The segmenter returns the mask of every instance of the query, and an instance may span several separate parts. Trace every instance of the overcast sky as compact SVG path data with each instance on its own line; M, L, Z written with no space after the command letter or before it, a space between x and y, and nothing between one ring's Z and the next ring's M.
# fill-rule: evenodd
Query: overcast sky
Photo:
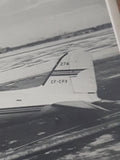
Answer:
M0 46L4 47L5 46L12 46L19 45L37 40L58 34L61 34L65 32L68 32L90 27L109 22L109 18L106 7L105 2L105 0L0 0Z

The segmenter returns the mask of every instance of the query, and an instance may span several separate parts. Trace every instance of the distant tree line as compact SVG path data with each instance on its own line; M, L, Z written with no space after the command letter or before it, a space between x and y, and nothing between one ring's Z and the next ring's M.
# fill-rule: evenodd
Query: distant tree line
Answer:
M59 35L52 37L42 40L37 41L23 45L12 47L0 48L0 54L5 53L11 51L17 50L22 48L31 47L37 45L43 44L44 43L51 42L63 39L67 39L68 38L77 36L90 33L93 32L99 31L105 29L110 28L112 27L111 23L107 23L105 24L99 25L95 27L88 28L73 32L67 33L65 33L61 35Z

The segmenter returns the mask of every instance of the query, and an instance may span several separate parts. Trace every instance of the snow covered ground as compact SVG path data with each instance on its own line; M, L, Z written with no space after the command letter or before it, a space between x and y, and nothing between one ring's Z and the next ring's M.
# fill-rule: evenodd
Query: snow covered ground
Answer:
M1 56L0 65L0 69L1 75L0 82L5 82L13 80L15 80L32 76L40 74L44 72L48 72L53 65L54 65L57 58L54 58L61 56L66 51L69 49L72 50L76 49L77 47L81 47L93 54L94 59L97 59L113 55L117 53L117 49L115 41L113 34L111 30L105 30L101 35L101 31L80 37L70 39L65 42L65 39L60 42L55 42L52 44L46 44L35 47L31 49L33 51L28 50L27 53L25 50L27 49L23 49L19 51L5 54L4 55L0 55Z
M94 60L104 58L111 56L114 56L118 54L118 49L116 45L116 42L112 29L104 29L106 30L98 31L93 33L85 34L81 36L74 37L67 39L57 41L43 44L28 48L21 49L16 51L10 52L3 54L0 55L0 84L8 82L22 79L42 74L42 73L49 72L53 67L57 61L59 57L63 55L66 52L73 51L73 52L78 48L84 49L87 53L88 52L92 55Z

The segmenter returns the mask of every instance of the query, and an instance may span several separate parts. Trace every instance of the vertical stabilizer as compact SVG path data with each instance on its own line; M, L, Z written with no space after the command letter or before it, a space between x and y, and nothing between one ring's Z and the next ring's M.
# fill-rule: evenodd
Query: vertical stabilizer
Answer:
M52 71L46 81L44 85L45 89L46 87L50 93L56 96L61 96L61 94L64 98L62 99L65 99L65 97L72 97L72 99L84 100L93 101L97 100L97 89L95 76L93 64L91 57L91 56L80 48L74 51L71 51L63 56L59 60L57 64ZM60 101L62 100L61 98Z

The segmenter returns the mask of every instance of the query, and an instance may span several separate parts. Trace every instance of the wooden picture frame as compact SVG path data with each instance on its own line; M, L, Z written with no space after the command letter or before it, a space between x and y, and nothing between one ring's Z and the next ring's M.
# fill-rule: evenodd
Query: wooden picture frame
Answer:
M117 0L118 7L119 9L119 13L120 11L120 0Z

